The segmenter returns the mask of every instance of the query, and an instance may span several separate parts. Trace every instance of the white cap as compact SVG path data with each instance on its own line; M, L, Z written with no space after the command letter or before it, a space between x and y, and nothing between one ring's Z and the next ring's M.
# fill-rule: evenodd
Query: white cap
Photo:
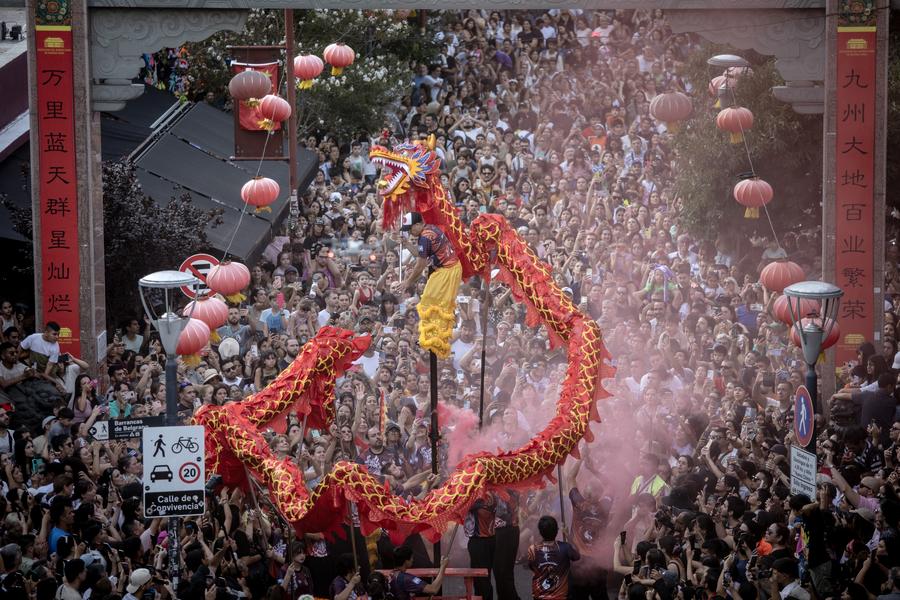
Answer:
M131 594L137 592L140 587L151 581L152 577L150 571L144 567L133 571L130 577L129 584L126 588L126 591Z

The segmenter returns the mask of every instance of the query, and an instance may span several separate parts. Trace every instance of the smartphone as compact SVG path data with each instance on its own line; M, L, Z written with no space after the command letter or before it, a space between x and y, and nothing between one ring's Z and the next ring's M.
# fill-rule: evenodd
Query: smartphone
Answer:
M32 458L32 473L38 473L43 466L44 462L42 458Z
M394 328L391 326L384 326L382 330L384 334L391 334L394 332Z
M710 380L714 378L714 370L712 369L708 369L707 372L707 379L711 379Z
M258 345L254 343L254 344L251 345L251 355L257 359L259 355L258 350Z
M278 292L276 296L276 303L280 311L284 308L285 302L285 298L283 293L282 292Z
M638 574L641 579L645 579L649 577L650 572L650 568L649 565L642 565L639 570L639 574Z
M747 566L747 570L751 570L755 569L757 564L758 556L754 553L750 558L748 563Z

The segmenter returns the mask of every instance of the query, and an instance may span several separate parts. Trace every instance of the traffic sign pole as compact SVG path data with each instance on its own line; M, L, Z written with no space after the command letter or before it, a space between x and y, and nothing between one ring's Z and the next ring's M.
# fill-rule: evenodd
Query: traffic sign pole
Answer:
M177 411L177 360L175 356L167 356L165 371L166 387L166 422L168 426L178 426ZM170 517L168 521L168 552L169 572L172 589L177 592L180 576L179 555L180 557L179 539L180 517Z

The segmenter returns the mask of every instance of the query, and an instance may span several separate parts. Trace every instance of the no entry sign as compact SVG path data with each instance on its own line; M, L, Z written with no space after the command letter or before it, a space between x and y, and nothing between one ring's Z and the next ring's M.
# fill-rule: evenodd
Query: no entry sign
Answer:
M211 267L219 265L219 260L211 255L201 253L190 256L179 266L179 271L195 276L201 283L198 287L199 294L208 294L210 291L206 284L206 279ZM180 288L184 294L193 300L196 297L193 289L185 286Z

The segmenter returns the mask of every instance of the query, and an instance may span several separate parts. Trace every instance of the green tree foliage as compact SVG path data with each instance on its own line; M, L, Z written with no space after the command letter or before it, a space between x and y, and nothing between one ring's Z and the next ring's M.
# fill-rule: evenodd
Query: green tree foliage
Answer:
M217 227L221 222L221 211L204 211L193 205L190 194L185 193L163 205L145 195L136 177L133 165L125 161L103 163L104 245L106 265L106 299L108 314L120 317L129 313L139 314L140 301L137 286L139 278L157 270L174 269L188 256L209 246L206 230L208 226Z
M301 135L318 131L331 132L340 136L353 135L362 130L371 131L382 127L387 109L398 100L411 85L410 63L429 60L435 55L436 47L430 37L397 12L380 10L320 10L295 10L295 29L296 53L316 54L320 57L329 43L340 41L350 46L356 53L356 60L341 76L333 77L327 64L312 89L298 92L298 127ZM284 19L283 10L251 10L245 33L221 32L202 42L187 45L190 58L188 81L190 97L198 98L211 92L217 100L228 101L227 86L231 73L226 63L231 56L228 46L282 44L284 39Z
M143 193L132 164L125 160L103 163L104 240L107 314L118 318L128 314L141 314L137 285L139 278L154 271L177 268L186 257L209 246L206 229L221 224L221 210L205 211L194 206L189 193L174 197L165 205L161 205ZM1 197L0 201L8 208L15 230L29 240L21 245L21 258L15 263L27 266L29 274L32 270L32 215L30 207L21 208Z
M822 134L821 116L795 114L790 105L777 100L771 92L771 87L784 84L771 60L760 57L748 57L753 63L753 73L742 76L734 91L737 104L750 109L754 115L754 126L746 135L752 161L752 170L774 188L774 198L767 207L779 238L787 231L816 225L821 222ZM673 140L677 155L676 190L684 202L683 221L687 229L702 238L710 238L718 234L745 240L754 233L771 238L771 231L763 211L759 220L744 219L744 208L734 200L732 191L739 174L751 171L744 145L730 143L728 134L717 129L715 120L719 111L707 91L709 79L722 73L707 66L706 57L727 50L712 47L694 54L687 67L686 77L694 87L694 113Z

